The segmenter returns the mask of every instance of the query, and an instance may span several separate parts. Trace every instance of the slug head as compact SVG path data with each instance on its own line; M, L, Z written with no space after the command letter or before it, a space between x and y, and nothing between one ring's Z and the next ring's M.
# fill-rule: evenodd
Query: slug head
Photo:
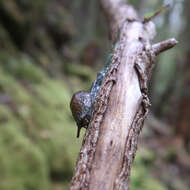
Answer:
M84 127L88 126L89 123L91 118L92 107L91 96L89 92L85 91L78 91L80 92L76 92L72 97L70 105L71 110L73 117L75 120L77 124L78 129L77 134L77 139L80 135L80 131L82 127Z

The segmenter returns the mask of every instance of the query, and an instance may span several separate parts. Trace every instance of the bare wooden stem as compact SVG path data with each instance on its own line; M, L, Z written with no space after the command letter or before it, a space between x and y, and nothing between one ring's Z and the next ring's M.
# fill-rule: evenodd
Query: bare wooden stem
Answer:
M178 42L176 39L172 38L167 40L154 44L152 48L153 48L153 50L155 53L155 55L159 55L160 53L169 49L175 46Z
M129 190L129 184L130 170L136 153L138 136L141 130L150 105L147 93L148 93L147 84L149 79L156 55L167 49L169 43L158 44L152 45L151 42L155 35L155 28L153 22L148 22L144 23L140 21L136 12L132 7L126 4L121 0L99 0L107 17L109 23L111 38L113 42L118 38L118 43L115 47L110 67L108 71L95 101L93 117L89 125L84 138L71 184L70 190Z

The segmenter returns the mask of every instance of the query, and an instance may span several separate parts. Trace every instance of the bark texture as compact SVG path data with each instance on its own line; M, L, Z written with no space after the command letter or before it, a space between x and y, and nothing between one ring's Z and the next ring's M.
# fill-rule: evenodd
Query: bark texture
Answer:
M86 132L77 162L76 168L71 183L70 190L113 190L129 190L129 184L130 170L136 153L138 136L141 130L150 105L147 93L148 92L147 85L154 62L155 56L161 52L172 47L177 43L175 39L170 39L163 42L152 45L152 41L155 35L155 28L152 22L143 23L139 18L137 13L132 7L120 0L99 0L108 20L110 35L112 42L118 41L113 53L110 67L103 82L95 102L95 107L92 119Z

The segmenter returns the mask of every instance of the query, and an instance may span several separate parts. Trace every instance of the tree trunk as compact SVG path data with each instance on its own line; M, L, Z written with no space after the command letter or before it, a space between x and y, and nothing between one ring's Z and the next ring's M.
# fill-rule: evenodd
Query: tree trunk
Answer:
M137 147L137 140L145 118L148 112L149 102L147 94L147 83L150 76L152 67L154 63L155 56L161 52L172 47L177 43L175 39L170 39L160 43L152 45L151 42L155 35L155 29L154 25L151 21L145 22L139 19L138 15L134 9L122 0L99 0L108 20L110 36L113 43L118 40L113 51L113 55L109 69L104 79L95 101L93 117L86 132L77 162L76 168L71 183L70 190L85 190L89 189L94 190L118 190L120 189L125 190L129 189L129 181L130 171L135 155Z

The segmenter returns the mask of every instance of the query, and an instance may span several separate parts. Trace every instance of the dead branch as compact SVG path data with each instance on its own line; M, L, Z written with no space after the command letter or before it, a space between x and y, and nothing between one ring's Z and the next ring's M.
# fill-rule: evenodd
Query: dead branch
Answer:
M175 46L178 42L176 39L172 38L155 44L152 46L153 50L155 53L155 55L159 55L160 53L169 49Z
M129 190L129 184L130 170L136 153L138 136L141 130L150 105L147 93L148 93L147 84L149 79L156 55L170 47L168 41L153 45L151 43L155 35L155 29L154 25L151 21L144 23L140 20L136 11L122 0L100 0L101 5L106 15L108 21L110 34L113 43L119 36L119 44L115 47L110 67L108 71L95 101L95 106L93 117L86 131L71 184L70 190L122 190ZM172 40L173 46L176 44L176 41Z

